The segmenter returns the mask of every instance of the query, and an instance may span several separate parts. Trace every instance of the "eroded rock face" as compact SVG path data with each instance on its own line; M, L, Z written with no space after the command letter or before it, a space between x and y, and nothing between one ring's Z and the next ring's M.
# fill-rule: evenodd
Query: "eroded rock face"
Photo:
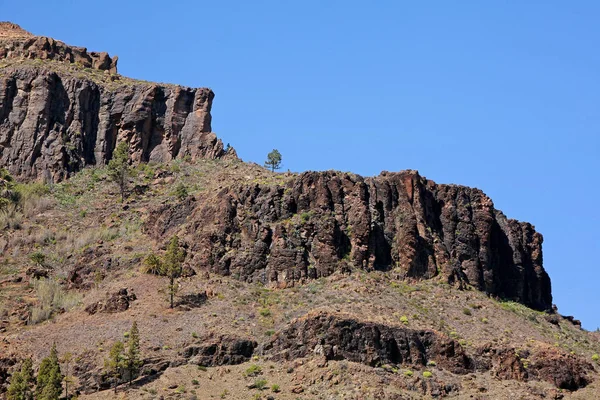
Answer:
M84 68L90 68L117 74L117 56L111 57L105 52L88 52L86 48L73 46L68 45L60 41L47 37L35 36L22 29L18 25L8 22L0 22L0 59L30 59L51 60L68 63L77 64Z
M513 348L497 348L489 344L476 350L475 358L480 370L491 370L494 376L503 380L516 380L520 381L541 380L551 383L560 389L577 390L586 386L590 383L587 373L594 369L589 363L576 356L543 344L538 345L533 351L525 350L518 351Z
M273 358L290 360L311 355L323 356L327 359L346 360L376 366L385 364L425 366L431 361L435 361L438 366L458 374L465 374L474 370L474 363L458 342L442 334L428 330L416 330L403 327L386 325L361 321L345 316L334 315L321 312L308 315L293 321L284 331L278 333L271 343L266 346L267 351Z
M199 158L218 158L227 155L222 143L211 131L211 106L214 95L211 90L143 83L115 84L109 87L80 75L62 71L53 71L43 64L39 66L26 65L5 67L0 74L0 165L8 168L11 174L22 179L44 179L48 181L58 181L88 165L103 165L109 161L118 141L129 142L132 163L151 161L164 162L180 157Z
M363 178L355 174L328 172L307 172L293 178L285 185L249 185L225 188L213 198L193 200L158 208L147 221L146 230L158 238L165 237L185 223L192 265L248 281L272 282L280 286L288 286L308 278L317 278L353 268L390 271L409 279L429 279L440 275L452 283L467 284L490 294L518 301L538 310L550 310L552 305L550 280L542 265L542 237L531 224L508 219L494 207L491 199L478 189L454 185L439 185L422 177L416 172L385 173L373 178Z
M243 363L251 358L258 343L252 340L225 335L217 338L210 338L203 340L203 343L199 345L190 345L183 350L182 355L190 363L205 366L231 365Z

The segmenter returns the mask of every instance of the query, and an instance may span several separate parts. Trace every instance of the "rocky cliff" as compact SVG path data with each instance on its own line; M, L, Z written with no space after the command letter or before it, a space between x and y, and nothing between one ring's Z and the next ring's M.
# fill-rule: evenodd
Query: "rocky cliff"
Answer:
M383 173L379 177L367 178L352 174L335 172L306 172L279 185L255 184L223 188L215 197L192 199L176 204L161 206L149 218L146 229L160 239L184 228L191 252L191 265L250 281L271 282L283 287L308 279L328 276L335 272L344 272L354 269L385 271L405 279L428 279L439 277L463 287L468 285L501 298L516 300L538 310L550 310L552 305L550 280L542 265L542 236L529 224L506 218L481 190L455 185L440 185L424 178L414 171Z
M58 181L87 165L101 165L108 162L118 141L129 142L132 162L149 161L165 162L178 157L200 158L218 158L227 155L222 143L211 131L211 107L214 94L210 89L195 89L172 85L162 85L132 80L116 75L116 57L110 58L107 53L88 52L83 48L72 47L49 38L32 36L10 24L0 24L0 68L0 165L7 167L12 174L20 178ZM236 156L231 148L230 155Z

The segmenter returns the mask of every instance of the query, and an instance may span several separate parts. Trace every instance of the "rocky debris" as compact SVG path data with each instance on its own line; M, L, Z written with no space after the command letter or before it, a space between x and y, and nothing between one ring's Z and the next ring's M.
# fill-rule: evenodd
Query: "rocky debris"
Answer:
M577 390L586 386L589 382L587 374L594 369L589 363L576 356L568 354L547 345L541 345L532 351L526 350L516 350L512 348L496 348L489 344L477 349L475 358L479 371L491 370L494 376L503 380L513 379L518 381L543 380L551 383L560 389Z
M184 294L178 297L176 304L178 307L195 308L199 307L205 304L208 299L207 291L203 291L203 292Z
M474 363L458 342L440 333L429 330L416 330L401 326L391 326L369 322L360 321L347 316L316 312L292 321L286 329L276 334L272 342L265 346L265 351L275 360L291 360L312 355L322 356L330 360L347 360L373 366L385 364L413 366L419 368L424 367L433 360L437 366L457 374L464 374L474 371Z
M118 142L125 141L129 144L131 162L163 162L185 157L190 159L234 157L234 150L225 151L222 143L211 130L211 108L214 95L210 89L200 89L144 83L123 84L115 90L82 75L52 70L43 63L38 66L26 65L4 67L0 76L0 164L7 168L12 175L21 179L40 179L57 182L88 165L103 165L108 163Z
M126 311L130 307L130 303L136 300L136 295L133 293L129 294L127 288L123 288L118 291L107 296L107 298L103 301L96 302L89 305L85 308L85 311L92 315L98 313L114 313Z
M229 365L239 364L249 360L252 356L258 344L253 340L224 335L217 338L209 338L203 339L201 345L191 345L185 348L182 352L182 356L190 363L208 367L212 366Z
M34 279L48 278L49 274L53 271L51 269L43 267L29 267L26 271L26 275Z
M545 345L532 354L528 370L536 379L544 380L553 384L560 389L565 389L573 391L586 386L591 382L586 375L593 370L593 366L589 363L574 355L565 353L555 348Z
M517 301L537 310L549 310L552 305L550 280L542 265L542 236L529 224L506 218L482 191L462 186L437 184L410 170L397 173L384 172L375 178L364 178L354 174L335 172L307 172L292 178L284 185L241 185L224 188L212 198L195 200L190 198L183 203L163 205L152 212L144 230L158 239L184 227L191 256L190 264L224 275L230 275L246 281L259 281L283 287L299 282L357 268L368 270L393 271L396 276L412 279L427 279L439 276L462 287L469 285L496 296Z
M101 280L104 279L109 270L119 266L117 259L113 263L113 258L107 256L111 253L106 249L102 243L98 242L91 246L85 248L80 256L74 261L74 265L70 270L67 279L68 284L70 288L83 289L90 289Z

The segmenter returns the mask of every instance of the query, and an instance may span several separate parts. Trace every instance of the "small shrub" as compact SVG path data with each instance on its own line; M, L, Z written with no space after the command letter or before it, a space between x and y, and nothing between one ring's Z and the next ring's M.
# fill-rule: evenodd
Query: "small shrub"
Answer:
M199 371L207 372L205 371L207 371L207 367L202 365L198 365L198 367L197 367Z
M193 379L192 382L193 385L199 385L199 381L197 379Z
M180 182L176 187L174 193L174 194L178 199L182 201L186 199L188 196L188 191L186 187L183 183Z
M424 371L423 373L423 377L426 378L430 378L434 375L429 371Z
M277 384L273 384L271 387L271 391L275 393L281 392L280 391L280 386Z
M481 322L485 324L486 324L490 321L488 319L484 317L484 318L481 319Z
M595 354L593 355L592 356L592 361L596 362L600 361L600 356L599 354Z
M400 322L406 325L409 321L407 316L404 315L400 317Z
M261 316L265 317L269 317L271 315L271 311L269 309L265 308L264 308L262 309L261 309L259 313L260 313Z
M405 370L403 374L404 374L404 376L408 377L412 377L414 374L412 370Z
M256 376L262 373L262 368L259 366L255 364L253 364L245 371L245 375L248 376Z
M427 364L429 366L436 366L436 362L434 360L430 360Z
M462 311L464 315L471 316L472 314L471 310L470 309L465 307Z
M197 339L199 337L197 333L196 332L192 332L191 335L193 338Z
M267 381L264 379L259 379L254 382L254 387L259 390L264 390L267 385Z
M226 389L221 393L220 398L222 399L226 398L226 397L229 393L230 392Z

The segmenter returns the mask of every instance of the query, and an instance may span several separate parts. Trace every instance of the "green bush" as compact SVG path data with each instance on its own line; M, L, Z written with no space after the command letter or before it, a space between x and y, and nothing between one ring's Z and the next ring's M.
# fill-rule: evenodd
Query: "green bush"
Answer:
M188 196L188 191L186 187L183 183L180 182L176 187L174 193L175 196L180 200L185 200Z
M434 375L429 371L424 371L423 373L423 377L426 378L430 378Z
M406 325L409 321L407 316L404 315L400 317L400 322Z
M596 362L600 361L600 356L599 354L595 354L593 355L592 356L592 361Z
M412 370L405 370L403 374L404 374L404 376L408 377L412 377L414 373L413 372Z
M254 382L254 387L259 390L264 390L267 385L267 381L264 379L259 379Z
M277 384L273 384L271 387L271 391L275 393L281 392L280 391L280 386Z
M472 314L471 310L470 309L465 307L462 311L464 315L471 316Z
M256 376L262 373L262 368L259 366L255 364L253 364L245 371L245 375L248 376Z

